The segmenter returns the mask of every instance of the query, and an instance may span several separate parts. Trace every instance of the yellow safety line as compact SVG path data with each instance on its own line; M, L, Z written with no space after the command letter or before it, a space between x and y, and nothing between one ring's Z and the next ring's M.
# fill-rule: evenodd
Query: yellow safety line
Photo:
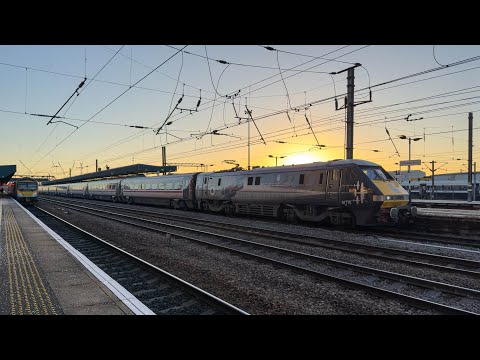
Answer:
M35 287L37 295L39 297L44 314L48 314L48 310L43 299L41 290L38 286L35 273L32 268L32 265L36 269L35 263L25 241L17 222L16 223L16 219L14 223L15 225L15 230L19 239L19 244L23 250L22 253L24 254L26 262L30 271L29 270L29 275L30 275ZM31 291L35 308L36 308L36 313L40 315L40 311L38 307L33 289L29 280L29 287ZM26 273L27 271L26 267L25 269Z
M22 253L26 257L26 261L31 273L34 285L37 291L37 294L40 300L44 314L49 314L48 307L44 304L47 302L51 310L51 314L57 314L55 308L45 287L34 260L30 251L29 250L19 226L15 218L12 222L14 231L15 231L19 240L19 246L23 249ZM31 289L34 304L37 308L36 302L36 298L33 294L33 290ZM40 311L36 312L40 314Z
M31 304L31 298L28 293L30 293L34 297L33 291L32 293L30 288L28 287L29 279L28 273L27 273L25 264L24 259L25 254L23 252L20 247L18 235L16 234L15 229L16 221L13 212L12 213L11 230L13 235L15 248L15 252L17 259L18 266L17 268L21 277L22 287L23 292L25 301L26 313L28 314L32 314Z
M38 282L41 288L42 289L38 288L38 291L44 295L45 299L49 306L52 314L57 314L55 307L45 286L41 276L32 255L30 251L26 251L26 252L30 259L30 263L33 267L34 272L36 275L33 280L38 279ZM24 243L26 248L28 249L22 233L18 225L17 224L17 228ZM43 298L41 296L42 307L44 307L46 313L48 313L44 304ZM37 283L35 280L35 284L37 287Z
M10 227L9 225L7 228L7 235L6 237L9 244L9 246L10 250L9 255L11 259L10 265L11 263L11 269L13 273L15 282L15 288L18 301L18 305L17 305L19 312L20 315L23 315L23 307L19 290L19 283L16 270L14 256L12 248L12 241L10 238L11 234ZM8 216L7 221L8 226L10 222L10 216Z
M7 266L9 281L9 292L10 298L11 314L14 315L16 314L15 304L14 297L13 283L11 267L10 258L10 249L9 242L7 234L6 219L5 222L5 241L7 262Z
M24 244L23 236L19 230L18 224L16 220L14 216L12 223L14 232L16 236L17 242L17 248L18 248L25 275L27 282L28 289L31 295L30 299L33 303L35 310L35 314L40 314L40 310L38 307L36 300L36 295L31 284L31 279L33 279L32 275L33 275L32 271L29 272L27 269L27 263L31 271L29 260L27 256L28 256L29 251ZM41 299L41 294L39 291L38 295ZM33 313L30 311L31 315Z
M16 268L20 276L25 304L25 309L27 314L31 314L31 311L29 297L27 291L27 287L25 281L25 279L27 276L22 269L22 253L20 249L19 250L18 239L14 230L14 223L15 219L12 211L12 216L10 224L11 228L10 227L12 237L13 237L14 252L13 252L17 259L15 263L16 264Z
M30 263L32 264L34 271L37 276L40 287L42 288L45 299L49 306L53 314L57 314L54 306L49 295L38 270L34 261L32 255L30 251L26 251L27 254L30 258ZM23 235L20 230L20 229L17 224L17 226L18 230L26 248L26 244ZM45 312L48 313L48 312L44 304L43 298L41 296L42 307L43 307ZM38 289L39 293L41 293L40 289Z

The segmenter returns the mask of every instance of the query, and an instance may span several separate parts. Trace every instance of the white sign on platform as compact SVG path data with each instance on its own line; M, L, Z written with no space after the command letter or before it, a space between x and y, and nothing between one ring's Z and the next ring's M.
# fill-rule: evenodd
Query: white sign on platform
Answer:
M402 160L404 161L400 161L400 166L406 166L411 165L409 166L416 165L421 165L421 160Z

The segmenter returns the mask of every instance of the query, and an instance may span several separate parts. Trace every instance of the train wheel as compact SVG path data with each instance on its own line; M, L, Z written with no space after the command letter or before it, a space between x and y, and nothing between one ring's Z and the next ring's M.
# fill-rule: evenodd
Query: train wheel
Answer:
M207 212L209 211L209 207L207 202L203 202L201 205L202 207L202 211Z
M184 201L180 201L179 204L179 209L183 211L189 210L188 209L188 208L185 202Z
M296 214L294 210L292 209L285 209L285 219L287 222L292 224L297 222L298 219Z
M357 223L355 215L352 214L351 219L351 228L353 229L357 229Z

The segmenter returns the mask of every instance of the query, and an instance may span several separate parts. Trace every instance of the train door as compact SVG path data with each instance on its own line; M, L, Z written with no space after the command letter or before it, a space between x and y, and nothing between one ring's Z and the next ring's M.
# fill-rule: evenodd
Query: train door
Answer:
M202 194L202 198L207 200L209 192L208 191L209 185L208 187L209 180L208 182L209 178L208 176L204 176L202 180L201 188Z
M217 183L217 181L219 186L221 180L219 178L215 177L208 177L208 183L207 181L208 189L208 198L212 199L215 197L216 189L218 188Z
M327 201L336 202L337 202L339 198L340 184L340 176L341 170L339 169L329 169L327 173L328 173L327 182L327 186L326 190L327 194Z

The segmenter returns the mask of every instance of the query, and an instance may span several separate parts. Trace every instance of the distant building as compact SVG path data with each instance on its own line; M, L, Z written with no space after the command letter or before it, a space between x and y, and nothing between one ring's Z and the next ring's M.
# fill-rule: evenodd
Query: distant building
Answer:
M411 170L410 175L411 179L410 183L412 198L417 199L457 200L467 200L468 192L468 172L463 172L436 174L433 181L434 187L432 190L432 175L426 176L425 172L418 170ZM480 172L472 173L472 200L480 200ZM408 172L391 171L388 173L397 180L405 189L409 190Z

